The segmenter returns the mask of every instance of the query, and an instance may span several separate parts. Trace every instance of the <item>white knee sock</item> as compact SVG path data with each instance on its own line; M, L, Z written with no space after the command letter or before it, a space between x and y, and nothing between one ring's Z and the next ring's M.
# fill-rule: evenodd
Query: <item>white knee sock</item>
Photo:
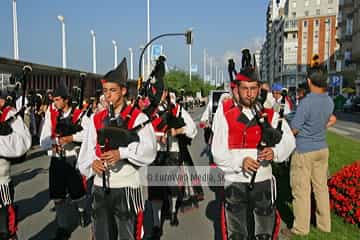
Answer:
M172 197L171 200L171 212L174 213L176 212L176 206L177 198L176 197Z

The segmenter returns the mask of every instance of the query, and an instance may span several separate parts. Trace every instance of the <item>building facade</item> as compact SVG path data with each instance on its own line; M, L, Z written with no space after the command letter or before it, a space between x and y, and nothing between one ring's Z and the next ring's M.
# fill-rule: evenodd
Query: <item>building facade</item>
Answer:
M32 72L30 72L27 81L27 89L37 91L44 91L50 89L54 89L59 86L60 82L65 83L69 90L75 86L79 86L79 81L81 72L86 74L84 96L95 96L96 90L101 87L100 79L101 75L90 73L83 72L76 70L59 68L45 65L22 61L18 61L11 59L4 58L0 57L0 79L2 88L9 84L9 80L10 76L19 76L22 74L22 70L25 65L28 65L32 67Z
M266 38L266 43L263 45L271 52L265 60L270 63L263 63L269 65L268 73L270 82L280 82L287 87L294 87L305 81L306 71L313 55L318 54L321 60L328 68L329 72L335 72L336 68L335 52L338 50L338 44L336 40L336 33L338 6L338 0L287 0L285 1L280 1L277 8L278 14L272 18L271 32L266 34L272 36ZM269 6L276 4L277 1L271 0Z
M360 1L356 0L354 1L353 22L353 34L352 39L353 45L352 52L353 56L353 60L356 64L356 68L357 76L355 81L356 91L357 96L360 96L360 43Z

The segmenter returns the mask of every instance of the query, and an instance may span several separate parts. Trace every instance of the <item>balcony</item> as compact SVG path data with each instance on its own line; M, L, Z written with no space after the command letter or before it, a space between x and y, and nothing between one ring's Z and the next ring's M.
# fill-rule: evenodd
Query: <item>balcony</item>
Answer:
M294 32L298 31L298 27L297 20L295 19L287 19L284 24L284 32Z

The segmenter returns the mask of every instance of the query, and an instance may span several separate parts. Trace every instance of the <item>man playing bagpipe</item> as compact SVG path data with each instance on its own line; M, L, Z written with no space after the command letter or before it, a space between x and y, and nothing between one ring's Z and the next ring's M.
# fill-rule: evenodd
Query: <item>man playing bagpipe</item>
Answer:
M105 75L102 80L103 93L108 107L91 116L91 121L80 151L79 162L79 168L83 175L90 177L94 175L93 198L94 235L97 240L141 239L142 215L144 201L141 189L139 167L145 166L154 161L156 153L156 138L152 124L143 124L148 121L148 117L134 106L127 105L125 96L127 92L126 84L128 77L125 57L119 66Z
M55 202L56 218L58 227L55 239L70 239L72 225L71 227L69 216L69 207L66 201L69 194L71 200L77 205L79 215L80 223L83 227L85 224L84 215L85 217L85 186L81 175L77 167L77 159L79 151L79 146L74 142L81 142L83 139L83 126L85 129L86 123L85 118L80 119L83 115L81 109L70 106L70 96L67 88L62 84L55 89L53 96L53 104L50 104L45 116L44 124L42 130L40 138L40 145L43 149L48 150L48 154L51 158L49 173L49 188L50 198Z
M11 161L25 154L31 148L31 135L23 120L19 115L15 117L16 109L10 106L7 98L10 94L5 90L1 90L0 95L0 163L0 239L8 240L9 239L16 239L17 224L16 219L16 212L14 208L14 187L10 177L10 167Z
M284 161L291 153L295 146L295 140L287 123L283 122L281 132L274 129L278 124L278 114L271 109L264 109L257 99L260 89L257 72L247 59L243 64L241 71L236 76L235 80L239 98L237 103L232 99L224 100L222 104L218 109L214 116L212 151L215 163L225 172L225 209L226 223L226 227L222 225L223 239L242 240L248 239L267 240L273 239L276 215L274 204L276 196L276 191L272 174L271 161Z
M192 160L187 148L191 141L197 134L197 129L195 124L190 115L180 104L176 103L176 97L174 93L169 93L165 90L159 107L158 118L155 118L152 123L156 131L158 142L158 153L154 165L159 166L167 166L171 172L173 170L178 174L179 174L178 170L184 165L193 166ZM166 183L170 185L164 189L158 188L149 188L149 198L152 202L154 222L153 236L155 240L160 235L159 230L161 221L160 217L163 204L169 208L170 216L170 224L176 227L179 223L177 216L178 209L177 202L183 200L186 196L195 198L202 197L202 190L198 191L192 185L188 188L185 186L174 186L173 183ZM197 202L202 199L191 199Z

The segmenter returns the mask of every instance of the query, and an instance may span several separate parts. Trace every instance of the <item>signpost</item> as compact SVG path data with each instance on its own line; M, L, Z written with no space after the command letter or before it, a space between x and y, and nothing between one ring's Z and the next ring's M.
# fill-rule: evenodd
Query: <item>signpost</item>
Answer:
M159 44L155 44L151 46L151 57L152 61L156 61L157 60L159 56L163 54L163 45Z
M193 73L197 73L198 71L198 65L196 64L192 64L191 67L191 72Z

